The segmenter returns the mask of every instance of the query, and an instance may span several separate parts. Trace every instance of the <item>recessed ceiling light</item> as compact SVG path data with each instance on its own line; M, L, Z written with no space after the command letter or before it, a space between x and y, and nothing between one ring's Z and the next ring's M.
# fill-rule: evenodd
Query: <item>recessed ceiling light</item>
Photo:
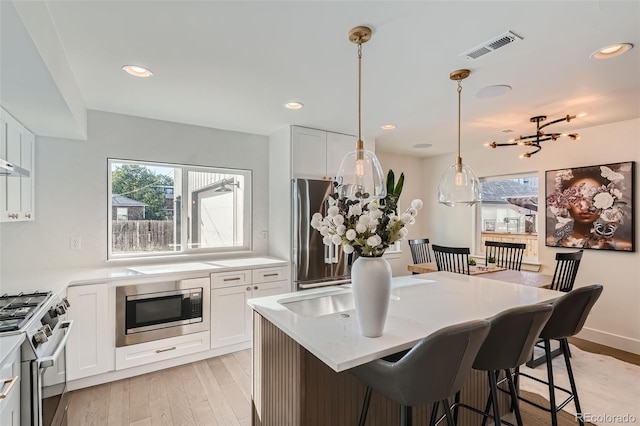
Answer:
M122 69L129 74L138 77L149 77L153 75L153 74L150 70L143 67L138 66L134 65L126 65L122 67Z
M396 129L397 126L393 124L386 124L381 126L381 129L386 130L391 130Z
M476 98L482 99L495 97L505 95L513 89L507 85L494 85L492 86L484 87L476 92Z
M285 108L290 109L297 110L295 109L300 109L304 106L302 103L298 102L288 102L284 104Z
M619 43L621 44L616 44L604 47L592 53L590 56L593 59L606 59L618 56L626 52L632 48L634 44L626 43Z
M422 149L431 147L432 145L433 144L425 143L419 143L412 146L415 148Z

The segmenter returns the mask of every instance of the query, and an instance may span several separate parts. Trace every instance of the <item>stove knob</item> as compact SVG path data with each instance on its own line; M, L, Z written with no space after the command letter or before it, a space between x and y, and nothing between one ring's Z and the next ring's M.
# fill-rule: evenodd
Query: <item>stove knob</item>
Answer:
M55 309L58 315L62 315L66 313L66 306L63 304L65 303L60 302L56 307Z
M44 324L39 330L39 331L43 331L47 337L53 335L51 327L47 324Z
M62 301L64 304L66 308L70 307L70 304L67 298L63 296Z
M57 313L56 308L52 307L51 307L48 312L49 316L52 318L54 318L58 316L58 311Z
M46 334L43 330L38 330L35 334L34 332L33 340L36 344L40 344L44 343L48 341L48 338Z

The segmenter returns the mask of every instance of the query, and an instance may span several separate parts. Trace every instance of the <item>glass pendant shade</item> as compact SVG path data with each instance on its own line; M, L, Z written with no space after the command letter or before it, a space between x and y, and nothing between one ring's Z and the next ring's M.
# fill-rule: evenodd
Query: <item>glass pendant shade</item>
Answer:
M471 168L466 165L456 163L447 168L441 178L438 190L438 201L450 207L461 206L471 206L480 200L480 183L477 177Z
M462 69L454 71L450 75L450 79L457 81L458 85L457 89L458 97L458 129L457 152L456 162L446 170L442 175L438 189L438 199L439 203L444 204L450 207L461 206L471 206L480 200L480 184L478 178L471 168L463 164L460 152L461 140L461 81L469 76L470 71L466 69Z
M346 154L342 161L338 172L336 176L336 181L338 184L338 192L341 197L352 199L360 198L364 201L371 201L377 199L384 198L386 194L386 186L382 168L379 161L373 152L363 149L357 149Z

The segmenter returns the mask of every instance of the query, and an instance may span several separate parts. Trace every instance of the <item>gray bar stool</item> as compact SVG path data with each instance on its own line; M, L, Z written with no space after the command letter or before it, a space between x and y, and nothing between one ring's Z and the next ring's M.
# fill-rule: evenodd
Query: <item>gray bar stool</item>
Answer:
M510 309L503 311L489 319L491 326L490 332L481 347L473 364L473 369L487 371L490 388L490 396L483 412L475 408L459 402L459 394L456 394L456 401L454 405L456 414L459 407L467 408L483 416L483 426L486 424L487 418L492 418L497 426L501 421L497 398L498 391L497 382L500 372L504 370L511 397L512 407L515 412L517 424L522 426L522 420L518 405L518 397L512 377L511 370L523 364L530 358L533 348L541 331L551 316L553 308L550 304L535 304ZM493 405L493 415L488 414Z
M603 291L603 286L599 284L574 289L553 302L553 314L539 335L544 341L546 359L548 383L516 370L516 377L521 376L530 378L539 382L547 384L549 388L549 408L540 405L523 397L518 399L551 413L552 425L558 425L557 413L573 399L577 413L582 413L570 360L569 346L567 338L576 335L583 327L589 313ZM551 358L550 339L559 340L561 349L564 357L571 388L570 390L554 385L553 372ZM560 404L556 404L554 389L558 389L568 394L568 398ZM584 426L583 418L578 416L579 425Z
M482 343L489 332L489 322L485 320L476 320L448 327L438 331L424 338L398 360L394 362L381 359L348 370L367 385L365 397L359 422L360 426L365 425L372 389L384 395L400 404L400 426L411 426L411 407L426 404L433 404L430 426L435 424L439 403L443 402L448 424L452 426L454 421L447 398L460 390L470 372L472 364Z

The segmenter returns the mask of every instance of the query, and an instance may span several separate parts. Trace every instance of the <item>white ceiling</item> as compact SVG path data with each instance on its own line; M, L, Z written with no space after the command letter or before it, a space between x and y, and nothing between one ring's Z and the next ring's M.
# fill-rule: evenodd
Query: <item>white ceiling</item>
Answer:
M496 1L349 2L331 1L226 1L53 1L46 2L55 30L86 108L223 129L266 135L293 124L352 134L357 134L357 47L348 41L347 34L352 27L365 24L373 29L373 39L363 46L363 135L375 139L378 150L425 156L455 151L457 110L456 82L449 80L449 72L461 68L471 69L471 76L462 82L462 152L492 140L503 141L513 136L500 132L511 128L516 135L533 133L536 126L528 121L531 116L546 115L551 119L583 112L589 114L578 122L553 126L554 130L575 129L640 117L640 2L636 1ZM467 60L460 54L510 30L524 39L475 60ZM589 58L597 48L621 42L633 43L636 47L620 57L598 61ZM507 84L514 89L504 96L478 100L474 94L484 86ZM144 66L152 70L155 76L145 79L130 77L120 69L125 63ZM285 110L282 103L293 100L304 102L305 108L295 111ZM24 22L34 38L41 26ZM396 123L397 130L382 131L381 124ZM412 148L420 142L434 145L427 149Z

